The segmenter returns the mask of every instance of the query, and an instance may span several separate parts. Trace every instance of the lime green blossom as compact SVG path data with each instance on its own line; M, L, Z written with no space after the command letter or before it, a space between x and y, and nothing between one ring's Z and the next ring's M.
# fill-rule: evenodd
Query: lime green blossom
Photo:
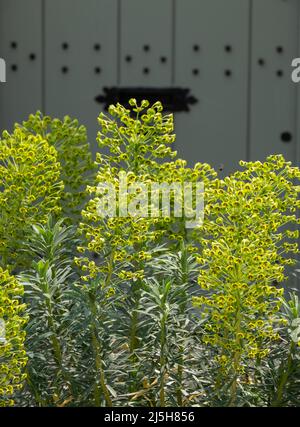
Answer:
M97 154L96 159L99 169L94 186L88 187L91 199L82 213L81 231L86 236L86 246L79 247L79 251L87 256L76 260L78 264L84 265L87 272L86 281L89 276L96 277L99 273L105 276L104 285L114 276L120 280L141 280L144 276L144 266L151 257L152 249L159 243L167 243L179 246L181 240L186 237L185 218L175 218L171 213L170 217L162 216L152 217L134 216L118 216L111 218L99 218L97 211L100 196L97 191L97 184L110 183L119 191L119 172L125 172L128 184L174 183L201 182L208 183L211 176L217 175L209 165L197 163L193 169L186 167L186 161L179 159L173 160L177 154L170 146L175 140L173 120L173 115L163 115L161 102L156 102L151 108L148 101L142 101L141 106L137 105L136 100L130 100L131 109L127 109L119 104L109 107L109 113L115 118L110 118L101 113L98 120L101 127L98 137L99 148L104 148L107 154ZM95 253L99 255L99 261L91 265L89 261L90 253ZM132 201L134 195L129 194L127 198L128 202ZM170 194L172 208L174 201L174 194ZM116 212L120 211L119 199L117 201ZM191 243L190 250L195 250Z
M25 258L19 251L26 238L26 234L34 222L43 222L47 220L49 214L56 214L60 212L59 205L63 189L63 185L60 179L61 170L58 162L57 153L54 147L49 145L47 141L41 136L29 135L21 129L17 129L11 134L5 131L0 142L0 179L1 183L0 196L0 207L1 211L0 222L0 262L4 266L8 265L15 266Z
M35 135L40 136L58 151L58 160L61 166L61 180L63 181L65 189L61 201L63 215L71 220L76 221L80 215L83 204L87 201L86 187L94 173L95 167L92 158L89 145L87 142L87 134L85 126L79 125L77 120L73 120L67 116L62 120L54 119L48 116L44 116L39 111L34 115L30 115L28 121L23 122L22 125L16 124L16 128L21 128L25 132Z
M203 296L195 299L195 304L203 307L203 316L208 316L209 321L205 327L204 342L217 350L217 361L224 373L231 373L235 378L247 368L250 359L260 359L267 356L270 342L279 338L274 331L284 289L279 285L285 280L285 266L294 262L292 255L298 253L298 245L292 241L298 238L299 233L292 228L299 223L295 212L299 205L298 197L300 188L293 183L300 178L300 171L279 155L268 157L266 162L240 162L244 169L222 180L216 180L207 191L206 218L202 231L206 234L201 236L202 252L198 259L202 266L199 276L199 285L205 292Z
M26 375L24 371L27 361L26 353L24 348L25 334L23 328L27 320L23 315L25 307L19 300L23 293L23 287L6 271L0 268L0 319L5 328L2 332L0 343L0 407L14 405L13 394L22 388Z

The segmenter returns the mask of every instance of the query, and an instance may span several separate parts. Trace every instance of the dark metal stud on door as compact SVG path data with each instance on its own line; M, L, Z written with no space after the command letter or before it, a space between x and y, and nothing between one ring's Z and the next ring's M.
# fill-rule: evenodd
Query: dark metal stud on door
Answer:
M281 133L281 141L285 143L288 143L292 141L293 137L292 133L288 131L285 131Z

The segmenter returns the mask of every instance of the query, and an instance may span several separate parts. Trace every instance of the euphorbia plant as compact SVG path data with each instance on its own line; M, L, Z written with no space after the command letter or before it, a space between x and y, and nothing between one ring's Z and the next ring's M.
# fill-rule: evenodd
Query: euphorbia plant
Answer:
M1 212L0 221L0 263L5 269L8 265L12 268L18 267L25 262L24 255L21 250L33 222L46 222L50 213L57 215L60 211L60 200L62 196L63 184L60 179L61 168L58 162L57 151L40 135L31 135L21 129L17 129L11 134L5 131L0 142L0 208Z
M180 248L180 240L188 234L185 228L185 217L179 218L172 216L162 215L161 210L158 216L148 215L139 215L139 208L142 203L140 198L136 196L142 191L140 187L153 183L171 183L200 182L209 183L210 177L215 176L215 172L209 165L197 163L193 169L186 168L186 161L179 159L172 161L166 159L176 157L177 153L171 149L168 145L174 142L172 115L162 116L162 104L157 102L150 109L148 101L143 101L140 107L133 98L130 102L132 111L120 105L110 107L109 111L116 119L111 119L102 114L98 117L101 128L98 137L99 147L108 149L109 154L97 154L98 173L94 185L87 188L92 198L82 213L83 220L79 227L87 239L87 245L80 247L79 251L87 254L94 253L101 255L101 263L91 262L89 257L78 259L79 264L85 264L84 269L89 272L89 276L94 277L99 273L103 273L106 278L106 284L114 277L140 280L143 276L137 267L144 263L149 257L154 241L162 243L164 237L174 241ZM128 203L135 207L135 213L121 214L121 203L117 194L115 202L116 207L114 215L101 215L98 208L105 193L106 186L102 191L102 185L112 184L118 194L120 183L120 172L126 176L128 185L134 185L135 194L126 195ZM115 262L124 264L133 268L121 271L113 269ZM148 200L148 193L143 195Z
M140 304L145 273L160 245L179 250L181 241L185 239L188 251L196 251L193 241L189 238L190 234L185 227L185 216L178 218L172 216L174 205L170 209L170 216L151 216L152 204L149 208L149 216L139 213L139 209L145 199L148 204L148 190L145 186L155 183L187 183L208 182L215 173L209 165L197 163L193 169L187 168L184 159L171 160L177 155L169 145L174 142L172 115L163 116L161 103L157 102L150 109L148 101L143 101L139 106L133 98L130 102L131 110L119 105L110 107L109 113L116 118L111 119L102 113L99 117L101 128L98 137L99 146L107 150L108 154L97 154L96 161L100 167L94 185L87 188L92 197L82 213L83 218L80 228L86 239L86 244L78 248L86 256L78 258L77 262L87 274L82 278L85 280L96 279L101 287L106 290L108 298L112 293L124 293L123 297L130 302L130 324L128 328L127 344L132 367L137 364L136 350L139 345ZM128 205L135 206L135 213L122 216L120 197L111 202L116 214L111 216L99 215L99 207L105 195L105 189L109 183L118 193L120 189L120 172L126 176L127 182L136 191L126 194ZM128 381L130 393L136 391L141 384L138 383L138 367L128 368L131 376ZM96 261L90 259L93 252L98 257ZM170 196L174 204L176 195ZM142 193L143 202L137 195Z
M30 359L27 365L27 386L20 391L26 357L23 348L24 339L21 296L23 290L16 280L0 267L0 316L5 320L7 343L0 339L0 404L51 406L128 406L250 405L295 406L299 400L299 305L296 297L289 305L285 316L280 312L286 266L293 263L291 253L297 253L296 232L299 186L294 184L300 177L300 172L280 156L270 156L266 162L242 162L243 169L220 181L209 165L197 163L194 168L187 168L185 160L177 159L169 144L174 141L172 115L163 116L160 102L150 107L146 100L139 104L131 99L129 110L119 104L108 109L113 118L100 114L98 142L104 153L97 153L97 175L83 195L80 190L89 182L90 157L85 140L85 129L67 117L61 121L37 114L16 128L13 134L4 133L0 148L0 209L0 265L9 264L9 270L15 272L27 267L18 276L25 286L24 299L30 319L27 326L26 350ZM196 221L194 230L187 228L188 215L184 208L178 216L178 194L172 184L205 183L205 217L203 225ZM153 183L171 187L168 209L164 212L153 203ZM125 177L128 185L123 194L130 209L124 213L120 197L121 177ZM81 240L76 232L76 218L81 203L89 197L80 222ZM60 208L75 225L65 228ZM81 254L75 259L79 269L73 265L74 249L77 245ZM107 188L114 188L116 197L114 201L107 196ZM141 209L147 201L148 215ZM193 295L196 303L199 309L192 306ZM196 285L198 274L200 287Z
M77 222L81 209L87 200L86 185L89 184L94 172L94 165L89 145L87 141L87 134L86 129L83 125L79 125L78 120L72 120L68 115L62 120L52 118L48 116L43 116L41 112L38 112L34 115L30 115L27 121L23 121L22 125L16 123L16 129L21 129L25 133L31 134L42 138L48 142L50 146L54 147L57 151L58 160L61 167L61 179L64 184L64 191L61 198L62 214L67 217L69 222Z
M25 305L21 303L20 298L24 291L23 287L14 277L10 276L9 272L0 268L0 336L0 406L10 406L14 405L13 394L22 388L26 375L24 371L27 361L26 353L24 349L25 333L22 328L26 322L26 317L24 314Z
M203 306L204 316L208 316L203 341L216 350L217 354L215 361L218 367L218 374L215 385L217 393L224 383L229 386L228 404L233 406L237 403L241 385L251 376L251 366L268 356L270 343L280 338L273 328L279 321L277 314L280 308L283 289L279 284L285 280L284 271L285 266L294 262L289 253L298 253L298 245L288 240L299 238L299 232L292 229L293 225L299 223L294 211L299 207L298 196L300 189L293 181L300 178L299 168L294 168L280 156L270 156L265 163L258 162L240 163L246 169L222 180L216 180L214 189L208 192L208 203L206 207L206 219L203 229L207 236L201 239L203 253L198 261L203 265L199 277L199 286L205 291L204 295L195 299L197 305Z
M79 357L70 325L76 323L76 314L71 319L71 309L74 304L74 300L70 295L73 290L73 284L77 279L76 271L72 268L74 245L76 241L74 226L65 227L62 220L55 223L50 217L46 225L35 224L29 237L25 249L27 254L32 260L31 268L20 275L19 280L24 286L24 297L29 318L25 347L30 356L27 366L27 379L22 398L18 396L18 401L25 405L48 406L60 406L67 402L76 401L76 388L73 384L78 381L77 366Z

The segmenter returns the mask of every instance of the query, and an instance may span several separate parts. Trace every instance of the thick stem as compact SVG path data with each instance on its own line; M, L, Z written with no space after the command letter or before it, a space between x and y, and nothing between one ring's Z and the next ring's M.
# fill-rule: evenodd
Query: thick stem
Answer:
M241 339L239 335L241 331L241 322L240 299L240 294L237 297L237 309L235 327L236 325L235 336L235 341L237 350L235 351L233 359L233 378L232 383L230 389L230 396L229 407L236 407L237 393L239 370L241 358Z
M138 284L138 289L134 290L134 307L132 312L130 328L129 345L130 359L133 366L137 363L137 358L135 354L135 350L137 349L138 345L138 340L137 336L139 321L139 315L138 311L140 302L141 295L140 288L140 284ZM135 381L137 376L137 372L131 370L130 377L130 392L136 391L136 386Z
M179 407L182 407L183 405L182 385L183 379L183 357L182 355L184 350L182 346L181 346L179 352L180 350L181 355L180 357L180 361L178 365L177 370L178 383L176 395L177 397L177 403Z
M232 383L230 389L230 398L229 407L234 407L236 406L237 392L237 385L238 375L237 370L239 366L240 360L240 354L237 352L235 355L234 359L233 370L233 375L234 375Z
M49 328L52 332L51 341L53 354L55 362L59 372L60 370L70 392L71 396L73 396L73 394L70 375L64 370L63 361L62 351L61 346L56 332L55 321L54 323L52 304L50 299L46 299L46 305L48 313L47 319ZM49 289L46 291L49 292ZM59 389L58 394L59 396Z
M96 370L99 376L94 388L94 392L95 404L97 407L101 406L101 394L103 393L106 402L106 406L111 407L113 406L109 391L108 390L106 385L101 354L101 348L97 337L95 328L93 326L92 337L92 344L95 356L95 362Z
M96 406L101 406L101 394L103 393L106 404L106 406L111 407L113 406L109 391L106 385L105 376L103 366L101 346L98 337L97 331L97 327L95 321L97 314L97 310L94 296L91 294L89 294L89 298L90 308L92 316L91 328L92 338L92 345L94 353L95 359L95 364L96 370L98 377L94 389L94 397Z
M130 343L129 348L130 346L130 352L132 356L134 352L137 347L138 340L137 339L138 319L138 315L139 297L135 302L135 307L133 310L131 321L130 336Z
M166 337L166 320L165 313L162 314L161 325L160 347L160 407L164 407L166 406L165 397L165 383L166 367L165 369L166 361L165 353ZM164 305L162 308L163 308L164 311Z
M26 381L28 385L28 386L32 393L35 399L35 400L39 407L43 407L48 405L48 402L43 400L39 392L32 381L31 380L31 376L28 367L27 367L25 371L25 372L27 376Z
M295 344L291 342L290 348L289 355L287 360L286 369L284 369L280 377L276 394L276 396L271 403L271 407L281 407L285 389L285 388L289 379L289 378L291 371L293 361L292 356L293 350L294 352Z
M187 241L187 234L185 224L183 224L184 236L184 240L180 247L181 251L181 266L182 274L181 279L179 285L183 290L184 288L184 293L183 298L187 301L186 296L186 292L185 287L189 280L188 254L185 245ZM178 406L181 407L183 406L183 395L182 391L183 387L184 365L184 356L185 348L183 344L179 348L180 355L177 370L178 384L176 392L177 402ZM187 308L187 302L183 304L182 303L180 310L180 316L184 316L185 320L185 315Z

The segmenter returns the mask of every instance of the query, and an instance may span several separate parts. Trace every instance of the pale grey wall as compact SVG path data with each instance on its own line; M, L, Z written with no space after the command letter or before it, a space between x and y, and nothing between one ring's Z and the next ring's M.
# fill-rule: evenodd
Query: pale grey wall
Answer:
M101 93L104 86L173 86L189 88L199 101L188 113L176 113L177 150L190 162L205 161L217 167L224 164L226 174L236 167L239 159L260 159L271 153L282 153L295 162L299 161L298 86L291 82L291 60L299 55L299 0L29 0L0 0L0 56L7 61L7 83L0 85L0 129L11 128L14 122L22 120L30 113L40 109L51 115L60 116L68 113L88 125L91 141L97 132L97 116L101 107L93 99ZM282 135L291 139L286 142L282 141Z

